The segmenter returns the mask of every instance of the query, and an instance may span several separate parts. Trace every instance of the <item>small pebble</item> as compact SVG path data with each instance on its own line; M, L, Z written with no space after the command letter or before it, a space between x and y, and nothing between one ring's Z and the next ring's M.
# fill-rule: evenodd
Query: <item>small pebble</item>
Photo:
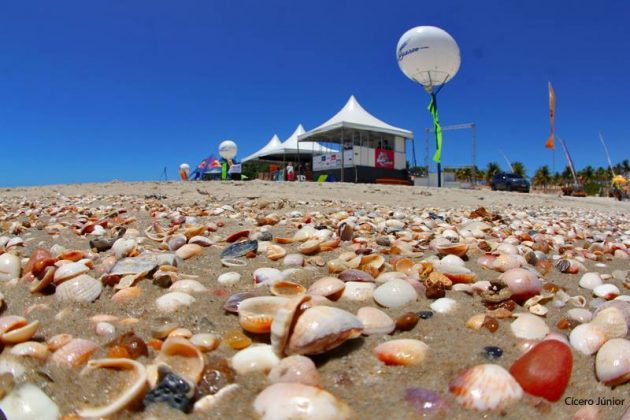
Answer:
M420 311L415 314L417 315L421 318L426 320L432 317L434 313L431 311Z
M400 316L396 321L396 330L403 331L408 331L414 328L420 319L420 315L412 312L408 312Z
M493 360L497 359L501 357L503 353L503 351L500 347L494 346L485 346L483 350L482 354L485 358L489 360Z
M240 350L245 348L251 345L252 341L250 338L245 335L240 331L235 330L230 330L225 333L224 338L224 342L234 349Z

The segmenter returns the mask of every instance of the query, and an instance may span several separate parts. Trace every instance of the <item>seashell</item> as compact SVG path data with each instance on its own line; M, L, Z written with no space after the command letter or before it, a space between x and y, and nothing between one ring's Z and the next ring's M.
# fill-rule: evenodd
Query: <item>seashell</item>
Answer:
M456 255L452 254L451 254L444 256L440 261L444 264L449 264L463 266L465 265L465 261L460 257Z
M486 316L485 314L476 314L472 316L466 321L466 327L475 330L479 330L483 326Z
M240 375L255 372L259 372L267 374L270 370L280 362L280 360L274 351L271 345L263 344L255 344L244 349L235 354L231 361L232 368Z
M0 334L3 334L7 332L15 329L20 328L28 324L27 319L23 317L15 315L9 315L0 317Z
M509 270L519 268L521 264L520 260L516 256L508 254L502 254L496 257L492 265L492 268L497 271L503 272L507 272Z
M597 379L608 386L617 386L630 381L630 340L619 338L614 338L604 343L597 353L595 361L595 368Z
M449 406L446 400L436 392L423 388L408 388L405 392L405 400L415 411L420 416L426 416L438 418L447 416L449 410Z
M531 305L528 309L530 313L540 316L545 316L549 311L549 309L543 305L539 304Z
M620 295L620 291L615 285L611 284L603 284L598 286L593 289L593 294L598 297L608 300L613 299Z
M626 337L628 330L626 319L623 312L619 309L615 307L608 307L597 313L593 318L591 322L602 330L608 339Z
M307 255L311 255L316 253L320 251L320 240L316 239L312 239L305 242L299 245L298 250L301 253Z
M573 259L561 259L556 262L555 266L558 271L565 273L575 274L581 271L586 271L584 265L578 261Z
M569 297L568 302L577 307L584 307L586 304L586 300L583 296L579 295L575 295L577 296L573 296Z
M450 298L444 297L435 300L430 306L430 307L434 312L442 314L449 314L453 312L457 307L457 302Z
M90 340L80 339L72 339L66 344L54 352L50 359L54 364L68 368L73 368L84 364L98 348L97 344Z
M400 279L394 279L379 286L374 292L374 299L379 305L390 308L395 307L400 307L415 301L418 296L416 291L412 285L405 281Z
M374 291L376 287L374 283L364 282L359 282L349 281L345 282L343 291L341 295L341 299L352 301L361 302L370 301L373 297Z
M188 244L192 244L201 246L202 247L208 247L214 244L213 240L207 237L203 236L193 236L188 240Z
M64 333L62 334L58 334L48 339L46 343L50 351L55 351L67 344L73 339L72 335Z
M176 250L175 253L176 256L185 260L189 259L195 256L199 255L203 252L203 248L199 245L195 244L185 244Z
M53 282L54 278L54 274L57 268L53 266L49 266L44 269L43 273L40 273L40 278L36 278L31 284L29 288L32 293L37 293L42 291Z
M123 275L143 273L148 273L154 270L159 265L169 264L171 262L166 260L171 258L175 258L174 254L160 254L160 257L159 256L152 254L143 255L131 258L125 258L118 260L109 273L113 275ZM164 258L165 262L159 259Z
M130 370L132 378L130 385L111 402L109 404L99 407L79 409L76 413L82 418L99 418L108 417L120 412L136 400L142 397L147 386L147 373L145 367L140 363L130 359L122 358L111 358L109 359L99 359L90 361L80 375L84 375L93 370L101 368L107 368L119 370Z
M253 274L254 281L256 285L271 285L279 281L285 279L283 274L280 270L273 268L267 267L263 267L255 270Z
M522 303L528 299L540 293L542 287L542 283L535 274L528 270L520 268L514 268L504 272L500 277L498 278L504 282L512 294L511 298L518 303Z
M342 271L339 275L339 279L343 281L368 282L374 282L374 278L368 273L364 271L355 269L349 269Z
M297 383L317 387L322 387L322 382L319 373L314 363L310 358L300 355L294 355L281 359L271 370L267 376L271 384L278 383Z
M326 419L345 420L351 418L353 413L345 403L326 391L319 388L297 383L275 383L263 390L256 398L253 404L254 413L262 420L289 419Z
M305 225L305 226L298 230L295 234L292 239L293 241L302 242L306 241L311 238L315 235L317 231L316 230L313 226L309 225Z
M178 292L170 292L159 297L155 302L157 307L160 312L170 313L179 310L180 308L190 306L194 301L195 303L195 298L190 295L186 293Z
M132 252L137 246L137 243L135 239L130 239L120 238L115 241L111 248L115 255L117 259L120 259L129 256Z
M235 242L239 239L241 238L245 238L249 237L251 231L245 230L234 233L226 238L226 242L230 243L234 243Z
M303 266L305 261L303 256L300 254L289 254L285 256L283 261L283 265L288 266L299 266L297 267Z
M226 385L217 391L216 394L209 394L204 396L197 400L194 404L193 410L193 414L201 415L205 415L217 405L222 399L240 389L239 384L231 383Z
M191 336L189 341L201 351L204 352L209 352L214 350L218 347L220 343L220 339L213 334L207 333L198 333Z
M63 282L79 275L87 273L89 271L89 267L79 262L71 262L73 263L64 264L60 267L57 268L54 274L54 283L59 284Z
M603 283L601 276L597 273L594 272L584 273L579 282L579 286L583 288L592 290L599 286Z
M586 309L580 308L573 308L568 310L566 314L569 319L576 321L580 323L585 323L590 322L593 316L591 312Z
M285 249L280 246L276 245L269 245L266 250L267 256L270 260L275 261L276 261L286 256L287 253Z
M511 323L511 332L518 338L530 340L542 339L550 332L549 328L543 319L537 316L527 313L523 314L519 314L518 318Z
M202 293L208 291L206 287L198 281L190 279L183 279L177 281L173 283L169 289L169 291L174 292L180 292L189 294L196 293Z
M140 296L142 294L142 290L138 287L134 286L135 287L130 287L122 289L115 293L110 299L120 304L123 304L133 300Z
M598 351L601 346L605 343L607 339L606 335L599 326L591 323L577 325L571 332L569 338L571 346L585 355L591 355Z
M364 327L362 334L367 335L384 335L392 333L396 327L394 320L381 310L373 307L362 307L357 312L357 317L362 323Z
M239 282L241 278L241 277L240 273L236 272L228 272L221 274L217 279L218 283L219 283L223 285L233 285Z
M102 291L102 286L101 282L86 274L82 274L64 282L56 287L55 296L59 301L80 302L88 303L92 302L98 298Z
M95 327L95 331L97 335L102 336L113 335L116 331L115 327L111 323L105 322L98 322Z
M258 296L253 292L241 292L232 295L227 299L223 307L225 311L233 313L238 313L238 308L240 304L243 300Z
M307 291L310 295L314 295L323 296L328 298L334 300L338 299L341 295L345 287L345 283L337 278L333 277L323 277L314 282L308 289Z
M349 264L339 259L332 259L327 262L326 265L330 273L340 273L350 268Z
M155 364L150 369L148 373L150 382L157 378L154 374L154 369L163 364L167 365L171 371L182 377L194 385L198 383L204 370L205 360L200 350L185 338L179 337L168 337L162 344L158 355L155 360Z
M510 404L521 399L523 395L522 389L509 372L499 365L491 364L482 364L466 370L449 383L449 391L454 394L457 402L466 408L481 411L495 410L500 411Z
M15 344L30 340L35 334L39 328L40 324L39 319L26 325L22 325L13 327L9 330L4 332L0 338L1 342L5 344Z
M52 255L46 249L40 248L35 248L31 253L31 255L27 263L22 271L22 276L32 272L36 277L47 267L55 263L56 260L52 258ZM2 265L2 260L0 256L0 272L3 272Z
M377 346L373 351L376 357L387 365L419 365L425 361L428 350L428 346L422 341L414 339L397 339L388 341Z
M175 252L176 251L187 243L187 239L185 235L181 234L177 234L169 238L167 242L168 248L171 252Z
M468 248L468 244L464 243L449 243L447 244L442 244L436 245L435 249L439 255L455 255L460 257L466 255Z
M271 293L276 296L293 297L291 296L301 295L306 293L306 288L299 284L293 282L287 281L280 281L273 284L270 288Z
M385 283L391 280L396 279L403 279L403 280L407 278L406 274L401 272L391 271L393 272L388 272L380 273L374 280L375 283L380 284Z
M188 339L193 335L191 331L185 328L177 328L173 330L168 334L168 337L179 337L183 338Z
M36 386L30 383L25 383L18 387L12 389L0 402L0 409L4 418L13 419L27 419L50 420L55 420L61 417L58 406L40 389Z
M297 320L292 334L288 342L285 352L287 355L296 354L302 354L302 355L323 353L340 345L347 340L360 336L363 329L363 325L360 320L350 313L341 309L324 306L315 306L305 310Z
M239 321L242 328L246 331L254 333L266 333L270 332L273 320L279 308L288 302L288 298L277 296L261 296L259 297L254 297L243 300L238 307Z
M230 259L235 258L242 257L249 253L256 253L258 249L258 241L254 240L250 240L232 244L224 249L221 254L221 259Z
M41 360L46 360L49 354L49 350L47 345L43 343L32 341L26 341L16 345L11 348L10 354L17 356L25 357L23 356L32 357Z
M435 271L442 273L450 279L455 283L470 283L474 281L476 277L476 274L467 268L456 264L452 264L444 263L441 261L434 265Z

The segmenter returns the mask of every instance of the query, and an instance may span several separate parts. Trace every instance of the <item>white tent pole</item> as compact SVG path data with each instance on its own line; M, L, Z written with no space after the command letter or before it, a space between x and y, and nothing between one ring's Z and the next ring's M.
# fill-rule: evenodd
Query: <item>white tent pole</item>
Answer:
M344 162L345 164L344 152L345 148L344 139L344 131L342 127L341 147L341 172L340 181L344 183L344 171L345 167Z

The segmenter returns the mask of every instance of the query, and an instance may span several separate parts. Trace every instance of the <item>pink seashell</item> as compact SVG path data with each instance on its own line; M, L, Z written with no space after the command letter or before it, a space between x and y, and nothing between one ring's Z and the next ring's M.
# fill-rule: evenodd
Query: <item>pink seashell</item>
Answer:
M94 353L98 348L97 344L92 341L84 339L73 339L59 349L52 355L51 360L55 364L69 368L73 368L81 365L87 362L87 361Z
M429 347L422 341L414 339L397 339L383 343L372 350L376 357L387 365L418 365L424 362Z
M457 402L466 408L479 411L496 410L501 410L510 404L521 399L523 395L523 391L520 386L507 370L498 365L492 364L482 364L466 370L449 383L449 391L454 394Z

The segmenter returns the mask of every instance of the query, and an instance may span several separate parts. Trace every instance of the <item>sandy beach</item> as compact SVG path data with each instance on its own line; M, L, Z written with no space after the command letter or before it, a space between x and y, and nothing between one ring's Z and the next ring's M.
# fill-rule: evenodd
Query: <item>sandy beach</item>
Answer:
M450 229L460 235L455 242L468 244L463 261L478 282L496 280L501 272L483 267L478 261L487 245L493 250L508 238L519 238L517 252L522 258L536 230L548 245L549 266L522 264L538 272L544 285L553 284L570 296L584 296L586 309L594 313L593 292L577 285L584 272L598 272L624 296L630 295L628 280L608 276L616 270L629 271L628 248L621 248L626 257L603 250L594 261L586 254L592 243L622 243L630 232L630 202L617 202L607 198L578 198L536 194L359 184L240 182L119 182L0 189L0 236L20 237L24 243L5 251L21 257L22 278L26 263L37 246L53 253L53 245L83 252L82 257L91 260L87 274L105 284L95 301L85 303L58 299L54 287L35 293L28 290L33 278L1 282L0 287L5 303L1 316L17 315L40 324L31 341L45 343L60 333L94 342L97 348L73 368L54 363L52 350L40 358L11 354L12 344L6 344L0 358L0 371L7 372L9 363L21 365L24 372L1 386L4 395L25 382L32 383L49 396L61 415L73 416L84 407L106 405L131 381L126 373L101 369L88 374L79 374L87 361L107 357L113 339L130 330L147 343L156 339L156 325L171 323L194 334L209 333L222 341L216 349L202 353L207 366L219 365L224 358L229 365L237 351L224 341L227 331L243 332L255 343L270 344L269 334L253 334L242 331L238 315L226 312L223 306L228 297L244 290L271 296L270 287L254 284L253 271L266 266L285 271L284 259L270 260L260 239L257 255L250 255L244 267L227 267L221 264L221 254L230 244L225 241L233 233L248 230L250 239L265 230L274 238L291 238L307 224L331 231L330 240L337 237L342 214L357 219L352 236L385 259L374 275L395 271L392 262L405 256L405 246L400 253L375 241L382 237L400 240L423 220L433 219L438 226L424 225L432 236L426 240L410 239L414 251L407 257L414 265L437 254L429 242ZM508 369L523 353L523 340L511 332L512 317L497 318L498 330L468 328L467 319L490 310L478 295L448 287L444 295L457 303L451 313L435 313L409 330L355 337L322 354L308 355L317 367L322 388L349 407L351 419L415 418L423 414L404 397L410 388L424 388L439 394L448 409L425 412L430 416L458 419L483 418L569 418L585 407L599 410L601 418L620 419L630 405L630 382L609 387L596 379L595 354L585 355L571 346L573 361L569 384L557 403L527 394L497 410L477 411L466 408L449 389L449 384L465 369L488 363ZM208 238L198 255L176 262L177 282L185 279L198 281L205 290L188 292L195 302L164 314L155 301L169 291L148 276L133 280L138 294L126 300L111 300L116 291L99 269L114 250L91 251L89 241L96 239L84 226L107 217L102 238L114 239L117 226L133 232L134 250L117 258L132 258L148 251L171 253L165 244L147 237L149 226L173 227L171 235L184 231L184 225L201 226L198 236ZM164 404L135 405L115 414L116 418L257 418L254 401L270 384L265 368L234 376L231 381L238 385L206 407L198 407L185 414ZM331 249L303 256L305 263L283 278L308 289L318 278L337 275L326 263L363 247L359 241L340 242ZM424 361L414 365L386 365L372 352L376 346L394 339L417 339L429 346ZM354 314L362 307L376 307L394 320L409 312L430 311L435 300L419 293L411 302L395 307L383 307L372 298L332 300L326 304ZM572 305L555 306L552 301L543 302L549 313L540 317L552 332L568 337L577 322L566 328L559 328ZM471 211L483 207L489 212L484 238L463 235ZM557 257L574 258L584 267L573 274L561 272L552 265ZM160 351L149 345L148 354L136 360L145 367L154 363ZM242 276L235 284L220 284L217 280L220 274L236 271ZM301 241L277 244L288 254L300 254ZM504 353L492 361L483 355L485 346L498 346ZM382 231L388 220L400 220L402 229ZM260 218L273 213L279 218L267 226ZM113 327L97 330L94 316ZM528 312L522 304L513 308L512 313ZM360 220L374 219L373 227L363 226ZM181 216L192 218L185 223L172 221ZM565 236L565 243L560 245L555 236Z

